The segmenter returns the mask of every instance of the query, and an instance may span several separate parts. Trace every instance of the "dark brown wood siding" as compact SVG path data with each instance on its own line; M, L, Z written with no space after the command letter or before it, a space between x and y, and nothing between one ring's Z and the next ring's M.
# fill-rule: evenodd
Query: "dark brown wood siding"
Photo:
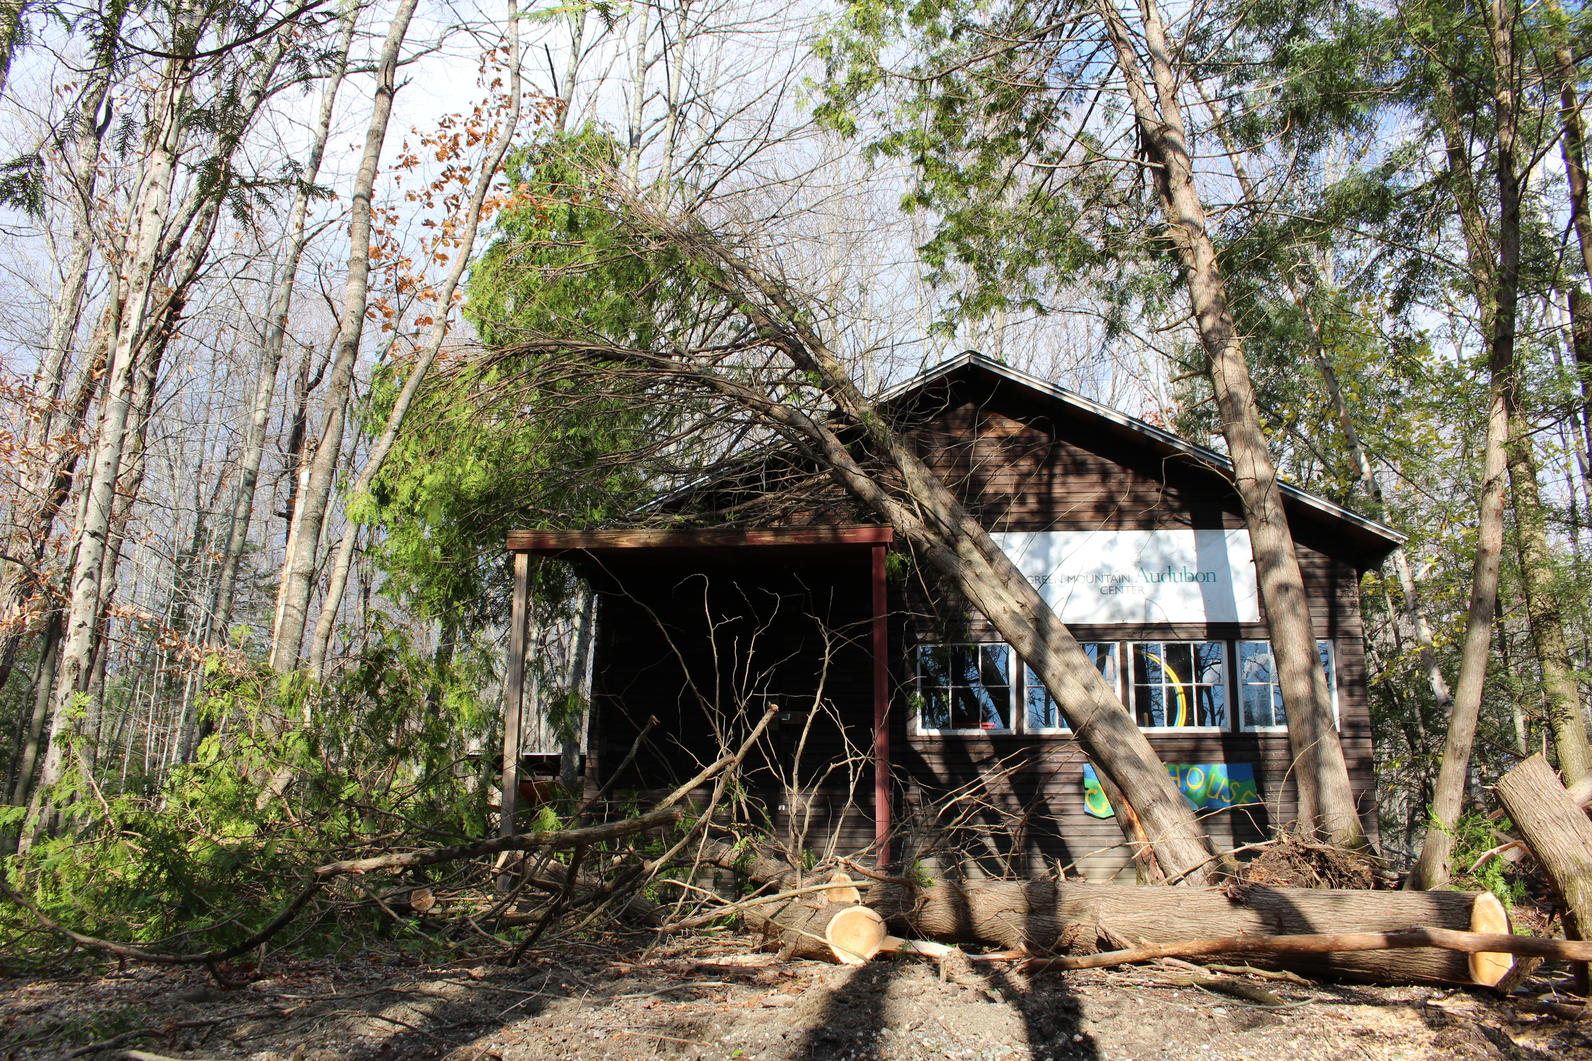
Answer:
M694 567L673 556L667 565L631 562L607 568L600 589L592 758L595 778L606 781L650 715L661 722L619 785L653 789L691 774L772 699L783 709L764 756L753 765L751 793L791 843L817 852L863 850L873 839L871 777L864 763L870 749L872 689L867 637L868 571L862 553L853 558L761 564L719 558ZM1083 755L1067 735L943 735L919 733L912 717L914 647L924 642L998 641L989 624L902 547L890 582L893 778L900 859L971 859L994 873L1066 867L1098 878L1120 873L1129 861L1114 822L1089 816L1083 807ZM1211 467L1155 448L1084 418L1058 416L1056 403L1023 388L994 386L968 397L955 390L909 425L924 456L992 531L1021 531L1243 527L1241 509L1229 483ZM1316 520L1295 529L1309 603L1317 634L1333 646L1340 721L1351 778L1371 824L1372 758L1356 565L1334 543L1330 525ZM1218 846L1259 839L1297 814L1285 732L1151 731L1151 742L1168 763L1250 763L1255 769L1262 805L1210 813L1206 823ZM1265 639L1264 623L1072 627L1082 641ZM1238 711L1229 678L1229 715Z
M1087 425L1056 419L1047 403L1027 402L996 391L979 400L949 404L914 433L930 463L993 532L1244 527L1241 509L1231 485L1207 467L1125 444L1118 436L1086 433ZM1045 866L1074 866L1092 876L1111 876L1129 861L1114 822L1089 816L1083 807L1083 757L1075 742L1062 735L994 736L918 733L912 718L902 718L906 751L896 759L908 820L916 819L921 849L950 838L937 836L950 794L963 791L960 807L980 828L963 828L962 846L999 870L1027 872ZM1316 634L1332 644L1341 730L1352 781L1368 822L1374 822L1372 762L1358 571L1323 549L1319 538L1297 543ZM1286 732L1151 730L1149 739L1167 763L1253 763L1263 806L1206 813L1205 821L1217 843L1244 844L1297 817ZM911 646L925 642L999 640L993 628L923 565L912 564L909 576L892 588L902 614L901 693L911 693ZM1127 670L1126 645L1147 640L1265 640L1264 621L1241 624L1070 626L1078 640L1120 643L1119 670ZM1236 714L1229 655L1229 716ZM905 696L893 700L903 715L911 714Z

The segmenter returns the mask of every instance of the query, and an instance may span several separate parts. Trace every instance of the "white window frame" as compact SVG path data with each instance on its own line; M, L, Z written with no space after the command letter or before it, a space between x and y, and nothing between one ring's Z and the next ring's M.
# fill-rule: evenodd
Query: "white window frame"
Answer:
M1232 677L1233 640L1220 638L1182 639L1160 639L1127 640L1128 651L1126 665L1127 705L1138 728L1144 733L1151 735L1167 733L1234 733L1234 700L1235 694ZM1217 683L1188 683L1191 688L1212 688L1221 690L1228 724L1219 726L1207 725L1149 725L1139 722L1138 702L1141 686L1135 681L1134 654L1139 648L1148 645L1215 645L1220 647L1222 655L1222 680ZM1198 718L1197 701L1192 708L1192 716ZM1171 668L1162 662L1163 669L1171 673Z
M1249 645L1264 645L1270 651L1270 640L1265 638L1253 639L1235 639L1234 646L1237 659L1234 666L1233 682L1236 696L1234 707L1235 728L1238 732L1261 733L1287 732L1286 721L1260 726L1245 725L1243 707L1243 691L1246 686L1259 687L1261 683L1245 683L1241 668L1243 647ZM1335 729L1341 730L1341 721L1338 682L1338 670L1335 644L1329 639L1317 639L1318 655L1324 654L1327 671L1326 677L1332 706ZM1272 680L1265 686L1278 690L1274 655L1271 664ZM1274 701L1274 715L1277 709Z
M1028 726L1028 692L1031 686L1029 676L1032 672L1025 662L1017 658L1022 680L1017 695L1021 726L1020 732L1033 735L1060 735L1073 733L1071 727L1066 725L1052 727ZM1108 665L1102 675L1113 688L1118 700L1122 700L1121 642L1114 640L1091 640L1079 642L1081 648L1090 645L1104 646L1107 650ZM1035 683L1049 700L1049 693L1037 679ZM1057 717L1064 717L1058 704Z
M913 711L913 723L918 733L926 735L1007 736L1020 734L1020 707L1017 685L1013 680L1013 662L1017 657L1016 652L1004 641L963 641L959 642L921 642L915 647L914 662L914 680L916 693L921 699ZM933 727L925 724L924 709L927 705L928 697L919 661L923 652L941 649L973 648L980 651L992 647L997 647L1006 651L1007 703L1008 728Z

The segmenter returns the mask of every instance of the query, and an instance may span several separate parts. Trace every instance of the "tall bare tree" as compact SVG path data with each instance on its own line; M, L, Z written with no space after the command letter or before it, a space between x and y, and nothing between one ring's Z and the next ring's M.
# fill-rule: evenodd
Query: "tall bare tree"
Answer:
M325 520L340 459L355 370L368 307L373 197L376 176L392 113L400 53L419 0L401 0L388 26L375 72L377 83L350 204L348 264L338 321L336 349L323 394L324 418L316 442L299 469L296 500L278 592L269 663L279 674L297 669L304 639Z

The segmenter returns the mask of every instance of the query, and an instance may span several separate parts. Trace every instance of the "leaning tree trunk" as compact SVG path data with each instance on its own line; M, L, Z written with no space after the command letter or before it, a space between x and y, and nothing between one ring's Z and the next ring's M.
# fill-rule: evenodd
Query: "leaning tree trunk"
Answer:
M679 371L741 403L785 436L902 536L975 607L1034 672L1057 702L1064 704L1079 746L1123 794L1152 844L1161 873L1192 883L1202 883L1214 858L1191 808L1172 783L1152 745L1063 623L977 520L898 432L886 425L875 407L862 395L839 360L809 325L784 286L714 242L675 232L675 238L695 243L695 251L722 264L726 274L713 281L801 371L812 373L839 410L866 435L871 448L902 480L899 494L862 466L831 428L787 404L707 370L690 371L664 358L660 367ZM1123 815L1118 821L1130 843L1137 839Z
M1153 173L1169 233L1185 274L1249 533L1280 686L1286 707L1290 746L1297 773L1301 820L1321 828L1332 842L1356 847L1365 842L1322 666L1276 470L1264 435L1248 367L1227 299L1224 280L1193 173L1170 49L1156 5L1142 1L1144 47L1150 68L1147 79L1131 32L1114 3L1098 0L1096 6L1107 27L1145 144L1155 163Z
M1585 940L1592 931L1592 824L1578 801L1568 792L1540 753L1522 762L1499 780L1496 790L1500 802L1547 874L1563 904L1566 937ZM1585 981L1588 966L1582 966L1580 974Z

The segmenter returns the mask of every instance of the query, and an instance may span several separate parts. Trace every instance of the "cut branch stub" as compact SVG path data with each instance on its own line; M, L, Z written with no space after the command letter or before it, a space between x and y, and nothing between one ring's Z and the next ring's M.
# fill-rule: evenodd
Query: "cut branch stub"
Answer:
M829 883L834 886L824 891L823 895L832 903L845 904L853 904L860 903L862 899L862 894L851 877L843 871L837 871L829 877Z

